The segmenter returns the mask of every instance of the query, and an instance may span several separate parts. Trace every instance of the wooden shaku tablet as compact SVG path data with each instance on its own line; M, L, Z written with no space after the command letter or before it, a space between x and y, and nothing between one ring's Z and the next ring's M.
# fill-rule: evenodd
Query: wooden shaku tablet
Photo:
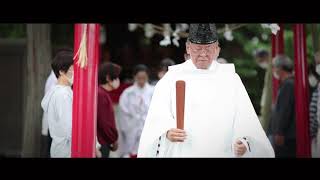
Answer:
M184 129L184 118L185 100L185 81L179 80L180 81L176 81L176 106L177 128L180 129Z

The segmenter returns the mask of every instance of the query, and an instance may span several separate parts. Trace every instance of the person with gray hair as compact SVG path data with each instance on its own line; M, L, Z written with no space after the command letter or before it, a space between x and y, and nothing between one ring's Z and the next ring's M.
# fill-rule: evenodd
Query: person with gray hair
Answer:
M219 56L220 50L216 26L213 24L191 24L189 30L188 38L186 44L186 50L191 58L178 65L170 66L168 71L160 80L155 87L154 91L139 143L138 157L184 157L188 158L219 157L257 157L274 158L274 151L259 121L249 96L241 79L235 70L234 64L223 64L216 62ZM182 91L178 86L182 83ZM180 111L181 106L184 110Z
M274 73L277 72L278 74L279 75L273 74L277 76L276 77L280 76L279 72L280 73L285 74L285 75L289 75L292 74L293 70L293 64L289 57L285 55L279 55L274 58L274 60L273 65L277 71L274 71ZM283 76L281 77L285 77L287 76ZM277 79L279 79L278 77Z
M277 55L273 60L273 76L280 81L280 86L278 92L277 100L275 106L272 111L270 126L272 126L269 129L274 139L274 148L276 157L295 157L296 153L296 136L295 109L294 86L293 68L293 64L289 57L282 55Z

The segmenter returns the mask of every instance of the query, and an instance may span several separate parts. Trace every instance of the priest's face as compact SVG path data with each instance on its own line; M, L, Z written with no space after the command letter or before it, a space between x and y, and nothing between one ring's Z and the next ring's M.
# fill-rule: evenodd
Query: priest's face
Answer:
M186 47L187 52L191 57L193 64L199 69L208 69L214 60L216 60L219 55L220 49L218 42L210 44L204 44L206 45L200 44L196 44L189 42L187 42Z

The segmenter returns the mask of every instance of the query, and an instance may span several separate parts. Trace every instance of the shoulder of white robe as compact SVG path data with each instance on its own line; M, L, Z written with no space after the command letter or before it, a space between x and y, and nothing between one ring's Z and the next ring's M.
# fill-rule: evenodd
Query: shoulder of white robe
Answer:
M179 70L181 68L181 64L177 65L169 66L168 68L168 72L175 71L175 70Z
M223 64L217 63L218 69L219 72L228 73L235 73L235 68L234 64L231 63L227 64Z

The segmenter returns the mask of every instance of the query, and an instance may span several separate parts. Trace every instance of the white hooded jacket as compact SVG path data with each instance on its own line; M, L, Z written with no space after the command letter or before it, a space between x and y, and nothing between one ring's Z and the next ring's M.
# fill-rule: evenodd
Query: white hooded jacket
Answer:
M45 90L44 94L45 94L53 87L57 84L57 79L53 71L54 70L52 70L46 82L45 86ZM47 120L46 113L43 113L42 124L42 135L47 136L48 136L48 122Z
M72 100L73 94L70 86L56 85L47 92L45 96L42 100L41 105L47 118L49 127L50 134L52 138L52 142L50 152L50 157L71 157L71 145L72 123Z

